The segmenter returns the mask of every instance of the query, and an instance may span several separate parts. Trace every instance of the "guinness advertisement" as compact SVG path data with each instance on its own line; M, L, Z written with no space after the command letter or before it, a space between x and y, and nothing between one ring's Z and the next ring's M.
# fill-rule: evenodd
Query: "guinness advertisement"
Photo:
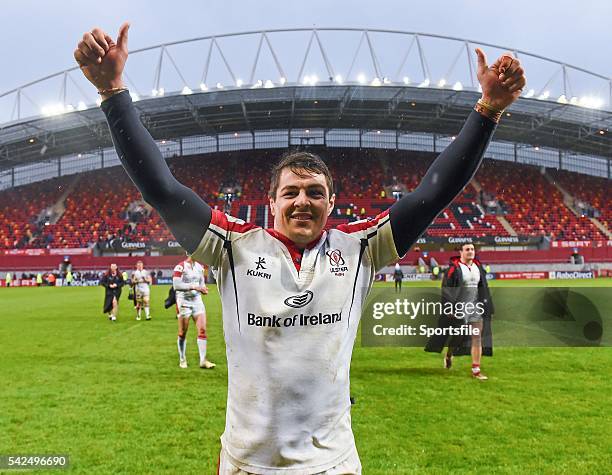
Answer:
M151 248L162 251L181 251L182 253L182 248L178 242L174 240L167 240L163 241L152 241L149 243Z
M477 245L496 245L501 246L524 245L538 245L541 241L542 237L514 236L497 236L475 237L456 236L446 237L420 237L415 244L420 245L434 244L441 245L458 246L465 243L471 243ZM178 242L174 240L139 242L132 242L115 240L112 244L112 248L117 252L130 252L147 250L152 249L163 252L166 251L182 252L182 248Z
M117 252L128 252L141 251L153 249L160 251L178 251L182 252L182 248L178 242L174 240L157 241L139 242L135 242L115 240L112 244L113 250Z
M496 236L474 237L459 236L441 237L434 237L428 236L426 237L420 237L415 244L442 244L459 245L467 243L471 243L477 245L497 245L501 246L518 245L536 245L541 243L542 239L541 237L520 236Z
M148 248L148 243L144 242L138 242L122 241L118 239L112 240L112 248L117 252L125 252L142 251Z

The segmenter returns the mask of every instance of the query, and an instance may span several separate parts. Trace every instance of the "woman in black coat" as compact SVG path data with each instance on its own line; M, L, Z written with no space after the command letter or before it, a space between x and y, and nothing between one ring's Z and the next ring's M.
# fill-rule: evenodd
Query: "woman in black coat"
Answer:
M102 278L99 284L105 287L105 298L104 302L103 313L108 313L109 320L116 321L118 309L118 304L121 294L122 285L126 285L121 273L118 270L117 265L112 263L109 270Z

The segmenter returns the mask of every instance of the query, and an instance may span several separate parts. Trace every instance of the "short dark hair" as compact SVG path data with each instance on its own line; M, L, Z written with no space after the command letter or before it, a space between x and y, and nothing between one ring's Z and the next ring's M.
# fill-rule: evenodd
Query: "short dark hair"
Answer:
M466 245L470 245L474 247L475 250L476 246L473 243L469 242L465 242L460 245L458 250L461 251L463 251L463 249Z
M283 169L288 168L294 173L302 178L315 174L321 174L325 176L326 182L329 192L330 197L333 193L333 180L329 169L323 160L317 155L309 152L299 151L290 151L282 156L279 162L273 167L269 192L270 198L275 198L278 187L281 173Z

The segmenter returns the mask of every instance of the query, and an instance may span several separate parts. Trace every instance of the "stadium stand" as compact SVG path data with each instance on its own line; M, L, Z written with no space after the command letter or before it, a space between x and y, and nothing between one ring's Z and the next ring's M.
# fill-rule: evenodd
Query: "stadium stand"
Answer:
M583 210L584 216L597 218L609 231L612 224L612 186L610 180L592 176L577 175L577 174L565 171L560 171L554 170L551 174L555 181L574 197L574 207L579 211Z
M466 236L475 237L512 235L547 236L554 240L595 240L608 238L588 217L574 211L579 203L597 215L604 226L609 230L612 210L608 180L565 172L550 172L551 181L538 167L487 160L476 175L474 184L469 186L437 218L426 233L433 237ZM116 239L132 242L161 241L173 239L160 217L147 206L120 166L81 174L76 177L63 177L0 192L0 249L52 248L107 247ZM374 216L389 207L396 199L417 186L434 157L432 153L394 152L379 150L327 149L318 151L328 160L337 192L336 208L327 224L332 227L345 222ZM246 221L267 227L273 226L267 200L270 167L278 157L278 152L263 150L259 152L238 152L169 159L170 167L178 179L193 189L214 207L225 210ZM47 221L44 211L61 200L64 209L56 223ZM573 207L566 205L566 198L555 183L561 186L571 196ZM504 217L509 226L504 227L498 217Z
M45 239L44 229L46 220L46 210L55 204L64 192L69 182L69 178L64 177L6 190L0 193L0 248L8 249L15 248L29 248L44 247L52 243Z
M560 240L590 240L607 238L585 217L576 216L565 204L561 192L551 183L546 179L544 173L537 167L490 161L486 161L476 177L486 191L496 196L507 213L505 217L518 234L529 236L539 236L543 235ZM581 180L588 178L583 175L577 175Z

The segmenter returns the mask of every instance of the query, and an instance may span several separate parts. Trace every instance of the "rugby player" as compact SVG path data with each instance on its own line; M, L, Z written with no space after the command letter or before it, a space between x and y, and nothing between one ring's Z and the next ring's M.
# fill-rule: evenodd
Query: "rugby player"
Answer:
M116 264L112 263L108 271L103 276L100 281L100 283L105 289L105 296L103 309L103 313L107 314L110 321L115 322L117 318L119 306L119 300L121 296L123 284L125 286L125 281Z
M454 303L471 304L464 307L466 309L461 317L463 322L471 327L470 336L459 335L451 337L448 341L448 347L444 359L444 368L451 369L453 361L453 354L463 354L465 343L469 343L469 349L472 359L472 378L484 381L489 378L481 372L481 361L484 345L487 356L492 356L491 325L490 321L494 308L486 277L486 272L481 263L475 258L476 252L473 243L463 243L460 249L460 255L451 258L449 266L442 283L443 295L443 300ZM426 347L426 351L441 351L440 344L444 345L445 337L432 336ZM480 303L482 311L477 311L477 303Z
M176 293L176 303L178 323L178 335L177 344L179 355L179 366L187 369L186 350L186 337L188 330L190 317L194 320L198 329L197 343L200 359L200 368L211 369L217 366L206 359L207 342L206 327L206 313L201 294L209 294L205 283L203 266L188 256L185 260L175 266L173 273L173 287Z
M145 270L143 262L139 260L136 264L136 270L132 271L131 281L134 286L134 301L137 315L135 320L141 320L141 312L144 307L146 320L151 320L150 311L150 286L152 283L152 278L149 272Z
M362 473L351 427L349 383L350 360L363 304L377 270L400 259L434 219L468 183L476 171L504 109L519 97L526 80L519 60L505 53L489 68L484 53L478 48L478 77L483 93L456 139L435 160L417 188L372 220L354 222L325 232L324 227L334 205L333 180L325 163L315 155L299 152L286 156L272 171L269 201L274 220L273 229L263 229L212 209L194 192L176 181L156 145L141 122L121 76L128 56L128 23L122 24L116 42L98 27L85 33L73 54L85 76L98 90L120 161L146 201L158 211L181 246L187 250L194 260L213 267L221 297L228 367L228 394L225 431L221 438L220 474L244 473L267 474Z

